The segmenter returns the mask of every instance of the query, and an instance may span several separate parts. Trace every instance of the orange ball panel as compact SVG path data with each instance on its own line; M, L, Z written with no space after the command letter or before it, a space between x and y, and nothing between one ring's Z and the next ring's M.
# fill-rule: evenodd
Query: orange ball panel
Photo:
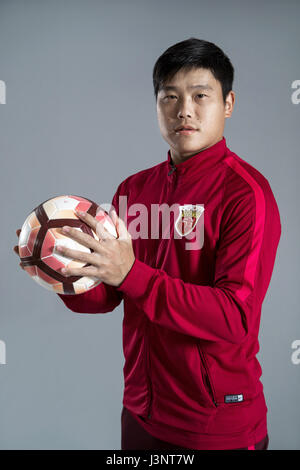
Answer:
M40 254L41 259L52 255L54 244L55 246L55 238L51 232L51 231L48 230L44 238L41 250L41 256Z
M27 245L28 250L29 250L31 255L32 255L34 247L35 242L40 228L34 228L30 233Z
M92 204L87 201L82 201L76 206L76 210L79 211L87 212L91 206L91 205Z
M77 261L73 260L68 263L68 268L72 269L75 268L81 268L83 267L85 263L81 261Z
M62 283L58 282L58 283L52 286L53 290L55 293L64 294L63 285Z
M43 258L43 262L51 268L58 272L59 272L61 268L65 267L64 263L62 262L53 255L54 256L50 256L44 259Z
M64 210L60 210L56 212L55 213L53 218L58 219L78 219L76 215L72 209L66 209Z
M55 239L60 239L67 238L67 235L63 234L61 231L61 227L56 227L48 230L48 232L50 232Z
M41 227L40 223L35 214L36 213L32 213L28 221L31 228L32 229L36 228L40 228Z
M30 252L27 246L22 246L20 247L19 248L19 254L20 258L24 258L32 255L32 252Z
M75 294L80 294L85 292L85 288L82 285L74 284L74 288Z
M27 273L31 276L33 277L37 275L37 271L36 266L25 266L24 268Z

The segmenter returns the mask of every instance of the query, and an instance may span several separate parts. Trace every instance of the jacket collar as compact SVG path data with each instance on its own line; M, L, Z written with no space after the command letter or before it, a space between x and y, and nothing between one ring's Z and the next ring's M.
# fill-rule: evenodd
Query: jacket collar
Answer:
M205 172L213 167L220 161L225 157L227 145L224 135L221 140L215 144L210 147L205 149L190 157L186 160L178 164L174 164L169 149L167 155L167 175L168 179L172 179L175 173L177 177L181 180L188 180L195 175L199 175L203 172Z

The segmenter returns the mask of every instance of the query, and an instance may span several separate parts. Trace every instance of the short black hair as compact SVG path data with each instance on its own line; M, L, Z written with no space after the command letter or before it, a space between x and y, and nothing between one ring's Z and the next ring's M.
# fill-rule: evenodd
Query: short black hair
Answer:
M169 47L157 60L153 69L153 82L155 98L157 100L158 93L162 86L168 81L181 69L189 70L195 68L202 68L209 69L214 76L221 84L224 104L228 93L232 90L232 86L234 77L234 68L229 58L218 46L211 42L204 40L192 37L175 44Z

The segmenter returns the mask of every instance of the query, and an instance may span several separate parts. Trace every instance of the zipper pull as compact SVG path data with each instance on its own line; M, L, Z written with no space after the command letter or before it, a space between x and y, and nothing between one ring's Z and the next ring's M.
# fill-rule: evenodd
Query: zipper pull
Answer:
M169 171L168 176L172 174L176 169L176 166L172 166L172 169Z

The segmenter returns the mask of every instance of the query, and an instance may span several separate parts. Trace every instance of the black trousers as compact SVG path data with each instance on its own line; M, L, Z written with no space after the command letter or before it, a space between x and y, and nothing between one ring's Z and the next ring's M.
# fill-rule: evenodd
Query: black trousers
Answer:
M158 439L146 432L146 431L137 421L125 407L123 406L121 417L121 450L134 450L163 449L168 449L187 450L188 448L183 447ZM233 450L268 450L269 439L268 434L252 448L248 448L230 449ZM195 450L194 448L189 450Z

